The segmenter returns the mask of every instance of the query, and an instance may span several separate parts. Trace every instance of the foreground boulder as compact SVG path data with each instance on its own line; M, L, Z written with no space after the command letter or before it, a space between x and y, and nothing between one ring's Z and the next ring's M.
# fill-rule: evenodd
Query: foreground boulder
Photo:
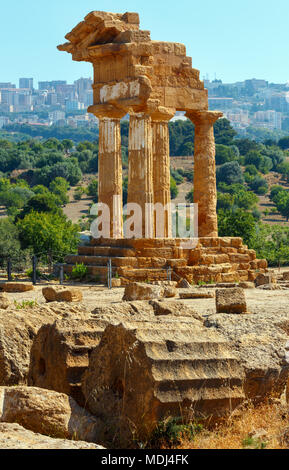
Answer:
M99 421L82 408L69 396L53 391L37 388L21 386L22 387L0 387L0 403L2 403L0 411L0 422L17 423L31 431L52 437L63 438L72 438L92 442L96 442L99 425Z
M43 295L47 302L79 302L83 300L83 295L81 290L77 288L72 288L52 287L44 287L42 290Z
M150 301L136 301L134 302L124 302L108 305L99 306L93 311L92 315L84 313L77 318L73 315L61 318L51 324L43 325L38 332L31 347L29 374L28 384L32 386L44 388L64 393L74 398L80 406L85 406L85 400L81 388L82 377L89 364L89 357L92 351L99 343L105 328L110 324L117 325L124 321L134 321L135 319L145 321L155 321L156 316L161 315L176 317L187 317L203 321L202 317L191 308L186 306L179 301Z
M68 449L104 449L103 447L95 444L80 441L57 439L41 435L25 429L18 424L14 423L13 424L7 423L0 423L0 448L3 449L42 449L53 449L57 450Z
M160 286L156 285L148 284L144 283L132 282L125 287L125 292L123 297L123 301L145 300L149 300L161 298L164 296L164 288Z
M247 308L245 296L243 288L230 288L228 289L217 289L216 294L216 309L217 313L240 314L247 313Z
M42 307L37 307L32 309L26 308L18 310L14 306L10 309L0 310L0 385L10 385L25 384L27 381L30 359L30 351L33 340L41 326L45 323L50 323L54 321L57 316L53 311Z
M133 438L144 442L155 428L157 423L168 416L182 416L183 420L212 416L223 416L231 412L244 398L242 389L243 371L225 339L214 331L203 327L200 322L192 318L158 317L155 321L137 322L124 322L120 325L109 325L103 334L99 346L94 349L90 357L89 366L83 377L82 386L88 409L97 416L102 417L103 424L99 441L120 447L133 445Z
M264 401L270 398L280 398L285 390L289 375L289 365L286 358L287 354L286 349L288 340L289 322L287 308L284 308L284 313L276 311L269 313L265 311L263 305L251 315L243 315L215 314L208 317L205 322L206 326L213 329L223 335L229 341L234 352L239 358L240 363L244 368L245 372L244 389L245 394L248 399L258 402Z

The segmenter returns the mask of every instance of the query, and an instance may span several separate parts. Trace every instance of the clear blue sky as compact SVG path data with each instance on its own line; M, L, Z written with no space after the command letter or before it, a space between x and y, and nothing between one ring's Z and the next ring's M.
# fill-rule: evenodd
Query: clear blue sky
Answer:
M142 29L149 29L153 40L181 42L187 46L187 54L193 58L193 66L201 71L201 77L208 74L211 80L216 76L226 82L240 81L249 78L262 78L274 82L284 83L289 81L288 32L289 4L288 0L203 0L117 0L12 0L3 2L1 6L0 35L0 81L11 81L18 84L18 77L33 77L35 81L61 79L71 82L81 76L92 76L91 64L73 62L69 54L57 51L56 46L65 41L64 36L91 10L100 10L116 12L137 11L140 15Z

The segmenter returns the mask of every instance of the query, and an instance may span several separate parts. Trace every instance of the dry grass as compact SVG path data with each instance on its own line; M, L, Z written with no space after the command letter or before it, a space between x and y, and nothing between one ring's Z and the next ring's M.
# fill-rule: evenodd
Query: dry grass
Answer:
M278 449L289 449L289 410L285 405L277 404L272 405L266 404L255 407L247 404L246 406L234 413L226 423L216 425L214 429L204 429L197 435L193 441L183 441L179 448L186 449L234 449L255 448Z

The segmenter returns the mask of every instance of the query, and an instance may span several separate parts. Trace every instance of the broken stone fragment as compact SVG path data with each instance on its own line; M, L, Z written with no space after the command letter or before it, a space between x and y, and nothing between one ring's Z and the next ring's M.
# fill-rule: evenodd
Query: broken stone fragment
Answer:
M124 301L145 300L149 300L161 298L164 296L164 288L160 286L143 283L132 282L126 286L125 291L123 298Z
M42 293L45 298L47 302L56 302L54 301L63 302L79 302L83 300L83 295L81 290L77 288L71 288L51 287L45 287L42 289Z
M0 309L7 309L11 304L11 302L9 298L6 293L0 293Z
M99 421L88 412L82 408L70 397L62 393L33 387L20 386L18 387L0 387L0 403L2 404L0 412L0 422L17 423L31 431L52 437L69 438L76 438L80 440L91 442L96 442L99 425Z
M29 282L7 282L3 284L1 284L1 288L4 292L19 293L33 290L34 288L33 284Z
M213 291L195 290L185 290L187 291L181 292L179 293L180 299L206 299L213 298L215 297L215 293Z

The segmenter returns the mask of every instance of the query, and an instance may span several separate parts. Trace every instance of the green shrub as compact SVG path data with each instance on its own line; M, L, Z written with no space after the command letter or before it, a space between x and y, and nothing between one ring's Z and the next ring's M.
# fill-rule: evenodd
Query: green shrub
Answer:
M195 422L185 423L183 422L182 418L174 417L170 417L158 423L157 427L152 434L150 441L150 445L154 447L158 447L163 444L167 445L171 448L181 444L182 439L193 440L196 435L202 431L203 427L200 423Z
M87 274L88 269L87 268L82 262L81 264L77 264L73 267L72 271L71 276L73 279L83 280Z
M26 273L27 277L29 277L32 281L33 277L33 269L31 268L27 270ZM40 278L41 277L41 273L39 269L36 269L36 278Z

